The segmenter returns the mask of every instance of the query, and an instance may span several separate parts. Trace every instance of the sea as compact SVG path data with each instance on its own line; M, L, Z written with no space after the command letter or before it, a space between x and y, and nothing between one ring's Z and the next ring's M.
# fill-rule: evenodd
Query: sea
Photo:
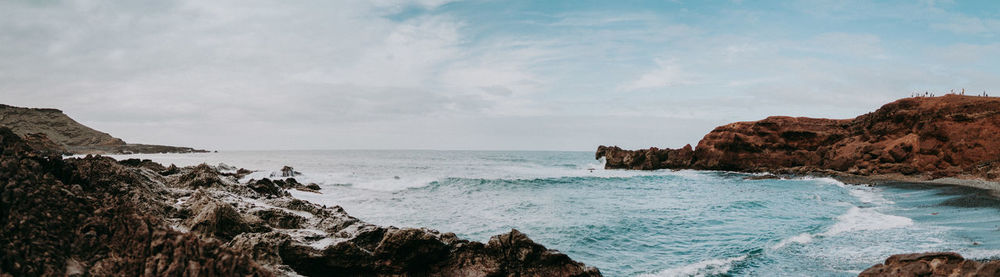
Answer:
M320 184L321 193L292 190L293 196L322 205L343 207L348 213L370 223L403 227L425 227L458 234L461 238L485 242L492 236L516 229L549 248L568 254L571 258L599 268L605 276L854 276L892 254L931 251L955 251L972 260L1000 257L1000 204L984 191L960 187L905 184L886 186L847 185L831 178L749 179L750 174L718 171L673 170L642 171L606 170L592 152L498 151L340 150L332 151L221 151L217 153L121 155L114 158L142 158L175 165L222 164L256 170L242 180L270 177L287 165L302 173L295 177L299 182Z

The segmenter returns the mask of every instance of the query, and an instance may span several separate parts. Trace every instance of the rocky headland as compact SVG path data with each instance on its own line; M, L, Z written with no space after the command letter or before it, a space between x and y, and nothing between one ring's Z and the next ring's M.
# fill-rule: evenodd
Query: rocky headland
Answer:
M140 144L131 144L103 132L98 131L77 122L58 109L32 108L24 108L0 104L0 127L5 127L22 137L36 150L48 153L71 154L120 154L143 153L182 153L203 152L207 151L186 147Z
M33 148L39 144L24 139L9 129L0 128L0 276L298 276L601 276L597 269L574 261L566 255L538 244L516 230L495 236L485 243L460 239L454 234L422 228L377 227L350 216L341 208L316 205L291 197L287 190L296 189L317 193L318 187L300 184L293 178L238 181L251 171L220 166L203 165L191 167L164 166L148 160L117 160L99 155L65 159L55 153ZM94 143L116 143L108 136ZM286 175L295 176L295 171L288 167Z
M691 169L751 172L767 172L779 174L821 174L837 176L870 176L876 178L910 180L929 180L946 178L993 181L1000 179L1000 98L952 95L937 97L918 97L901 99L885 105L873 112L850 119L833 119L775 116L758 121L738 122L717 127L709 133L693 148L689 145L676 149L658 149L626 150L613 146L599 146L595 157L606 159L605 168L646 170L663 169Z
M605 159L605 168L642 170L673 169L722 170L793 176L809 175L834 177L847 183L870 184L910 182L946 184L977 187L997 197L1000 187L1000 98L956 95L937 97L917 97L901 99L885 105L873 112L850 119L833 119L775 116L758 121L738 122L717 127L709 133L693 148L689 145L676 149L658 149L625 150L615 146L599 146L594 158ZM954 253L895 254L883 263L864 271L861 276L999 276L999 261L979 262L967 260Z

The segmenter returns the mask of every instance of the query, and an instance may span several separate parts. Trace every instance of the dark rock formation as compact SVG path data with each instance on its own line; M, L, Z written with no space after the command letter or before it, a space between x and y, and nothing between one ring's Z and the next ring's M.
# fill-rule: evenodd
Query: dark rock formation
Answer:
M268 276L273 275L245 255L231 250L213 241L203 240L192 234L175 231L166 226L161 214L167 208L160 195L162 189L150 185L143 175L128 169L108 158L93 157L65 160L57 156L46 156L35 152L8 128L0 128L0 195L0 273L19 276L56 275L94 275L101 276L142 275L237 275Z
M135 167L143 167L158 172L165 172L169 169L162 165L158 163L153 162L152 160L146 159L126 159L124 160L120 160L119 163L126 166ZM172 169L177 170L176 165Z
M290 197L283 189L304 186L291 178L282 181L263 180L241 185L234 173L220 173L219 168L206 165L167 168L145 160L125 160L120 162L104 157L63 159L35 151L9 129L0 129L0 276L70 275L123 276L263 276L300 274L310 276L601 276L598 270L574 261L565 255L533 242L516 230L494 237L487 244L461 240L451 233L442 234L434 230L374 226L350 216L341 208L321 206Z
M896 276L906 277L911 276L915 277L920 276L1000 276L1000 261L979 262L971 260L967 260L957 253L947 252L931 252L927 253L901 254L891 256L882 264L876 265L863 271L859 276L863 277Z
M292 177L302 174L299 172L295 171L292 167L288 166L283 166L283 167L280 172L281 172L281 176L279 177Z
M202 152L207 151L184 147L138 144L128 144L120 139L88 127L77 122L58 109L23 108L0 104L0 127L6 127L23 138L37 150L51 153L90 154L139 153L179 153Z
M605 167L610 168L643 170L688 168L693 158L693 150L689 144L684 147L679 149L660 149L655 147L648 149L634 150L624 150L616 146L599 146L596 155L597 160L604 156L607 162Z
M269 179L265 178L260 180L252 180L248 182L248 186L254 191L260 194L265 197L277 197L289 195L286 191L283 190L283 187L276 184Z
M1000 120L1000 99L969 96L948 95L940 97L905 98L885 105L874 112L851 119L842 120L786 117L771 117L758 121L733 123L718 127L704 137L693 152L687 146L681 149L652 149L629 151L603 145L597 149L597 158L606 158L606 168L643 169L683 168L756 172L764 171L797 173L825 171L859 175L879 175L890 174L909 175L925 179L964 176L994 180L1000 177Z

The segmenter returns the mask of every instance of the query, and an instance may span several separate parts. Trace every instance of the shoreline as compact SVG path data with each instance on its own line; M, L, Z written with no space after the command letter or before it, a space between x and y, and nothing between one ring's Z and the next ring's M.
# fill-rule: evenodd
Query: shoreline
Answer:
M299 183L293 178L298 174L290 168L282 170L281 178L239 181L249 170L205 165L183 167L167 166L148 160L120 160L100 155L70 158L38 152L7 128L0 128L0 183L7 184L0 189L1 224L0 241L13 242L0 250L0 271L15 275L117 276L122 275L290 276L354 275L367 276L602 276L598 269L573 260L567 255L537 243L514 228L482 242L462 239L453 233L418 227L413 228L375 225L351 216L339 206L318 205L292 196L290 190L315 191L319 187Z
M991 197L1000 200L1000 182L993 181L976 178L964 178L948 177L928 180L915 177L900 175L885 175L865 176L843 173L839 174L830 174L826 176L847 184L878 186L899 185L897 186L917 185L935 187L958 187L976 189L984 191Z

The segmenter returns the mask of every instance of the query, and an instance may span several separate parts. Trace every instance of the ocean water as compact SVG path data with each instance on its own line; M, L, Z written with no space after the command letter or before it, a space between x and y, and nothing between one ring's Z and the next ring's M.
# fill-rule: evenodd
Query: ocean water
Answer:
M968 258L981 259L1000 256L1000 204L979 190L942 186L850 186L828 178L746 180L747 174L727 172L681 170L639 171L605 170L590 152L400 151L278 151L181 154L125 155L115 158L147 158L170 165L224 164L258 170L245 179L267 177L287 164L304 174L296 179L321 185L321 194L293 191L294 196L323 205L340 205L352 215L375 224L403 227L427 227L457 234L462 238L481 241L514 228L552 249L557 249L576 260L599 268L607 276L851 276L895 253L930 251L957 251Z

